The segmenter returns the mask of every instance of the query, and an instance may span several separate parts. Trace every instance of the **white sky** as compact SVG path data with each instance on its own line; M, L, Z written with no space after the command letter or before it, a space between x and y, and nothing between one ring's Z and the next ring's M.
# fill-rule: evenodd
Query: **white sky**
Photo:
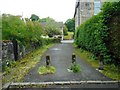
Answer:
M56 20L57 21L61 21L65 22L67 19L72 18L73 18L75 10L75 4L76 0L0 0L0 11L3 13L15 15L22 15L22 11L23 13L23 17L28 17L28 18L32 15L30 14L35 14L39 16L40 18L44 18L49 16L50 17Z

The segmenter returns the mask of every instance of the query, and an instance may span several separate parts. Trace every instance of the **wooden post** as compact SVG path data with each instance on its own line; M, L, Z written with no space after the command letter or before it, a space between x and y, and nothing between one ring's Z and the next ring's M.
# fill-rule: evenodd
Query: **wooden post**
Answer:
M104 70L104 61L103 54L100 54L99 57L99 68L97 69L101 70Z
M72 57L72 63L75 63L76 61L76 56L73 52Z
M16 62L18 59L18 44L16 40L12 40L14 52L14 58Z
M46 57L46 67L49 67L50 63L50 56L48 54Z

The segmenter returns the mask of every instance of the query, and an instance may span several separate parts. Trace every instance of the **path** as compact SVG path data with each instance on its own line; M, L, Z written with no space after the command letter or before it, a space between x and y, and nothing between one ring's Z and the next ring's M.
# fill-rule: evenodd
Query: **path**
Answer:
M78 63L79 63L81 67L81 71L80 73L76 73L68 72L67 69L71 64L71 58L73 51L74 53L74 48L72 44L71 43L67 44L69 43L61 43L63 44L58 44L50 48L46 52L42 57L41 61L32 69L30 71L25 77L24 80L24 82L42 82L59 81L79 81L84 80L82 81L89 80L112 80L108 78L103 75L99 72L97 71L92 67L85 61L81 59L78 57L76 58L77 62ZM41 75L39 75L37 71L40 66L45 65L45 57L46 55L50 55L51 57L51 64L57 69L55 74Z

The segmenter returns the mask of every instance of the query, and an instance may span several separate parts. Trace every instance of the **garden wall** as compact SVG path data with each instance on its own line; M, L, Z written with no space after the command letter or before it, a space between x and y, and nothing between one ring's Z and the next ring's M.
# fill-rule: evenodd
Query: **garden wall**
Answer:
M9 40L5 40L7 41L2 41L2 64L4 65L9 64L10 61L15 60L15 55L13 42ZM18 43L17 48L18 48L17 53L18 54L17 58L18 60L24 57L27 53L31 52L34 48L28 48L22 45L19 45Z

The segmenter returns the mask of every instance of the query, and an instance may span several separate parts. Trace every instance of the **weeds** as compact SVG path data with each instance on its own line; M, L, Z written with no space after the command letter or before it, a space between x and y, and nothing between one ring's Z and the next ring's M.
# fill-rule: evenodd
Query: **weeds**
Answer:
M41 66L40 68L39 66L38 73L41 74L52 74L56 72L56 71L55 67L51 66L47 67L45 66Z

